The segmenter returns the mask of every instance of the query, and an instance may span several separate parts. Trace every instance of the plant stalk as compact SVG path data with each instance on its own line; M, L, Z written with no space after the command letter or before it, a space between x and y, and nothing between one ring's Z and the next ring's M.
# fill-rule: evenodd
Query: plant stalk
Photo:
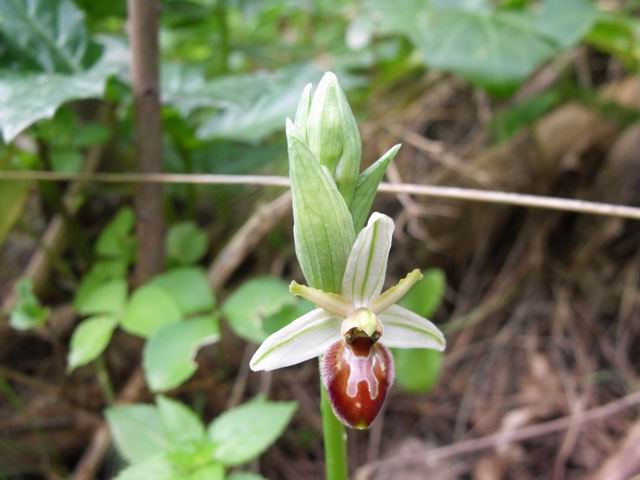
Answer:
M323 427L326 473L326 480L348 480L348 467L346 451L346 443L347 435L344 426L335 416L331 407L325 387L321 383L321 411Z
M142 174L157 174L163 172L163 158L162 125L160 99L159 22L162 5L161 0L128 0L129 22L131 53L132 86L134 101L135 138L136 142L138 170ZM135 274L135 284L140 285L156 274L163 270L164 256L164 231L165 227L162 185L137 185L135 203L136 211L136 232L138 240L138 253Z
M108 370L106 364L104 357L102 355L97 358L95 363L97 378L99 385L107 404L110 405L113 403L114 397L114 391Z

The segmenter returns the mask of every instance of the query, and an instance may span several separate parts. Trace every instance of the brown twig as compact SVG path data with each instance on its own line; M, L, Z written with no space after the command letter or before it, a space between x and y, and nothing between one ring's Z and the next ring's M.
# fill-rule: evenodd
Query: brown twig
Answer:
M237 375L226 404L226 409L230 409L238 405L242 400L246 387L249 374L249 362L256 348L252 343L247 343L245 347L240 365L240 369Z
M640 208L622 205L555 197L479 189L405 183L401 184L380 183L379 193L395 195L405 193L411 195L474 202L525 207L640 220ZM223 185L248 185L278 187L287 187L289 183L288 177L252 175L186 174L160 174L110 173L80 174L70 174L58 172L34 171L2 171L0 175L0 180L23 180L32 179L36 180L59 181L77 180L110 183L141 183Z
M135 129L138 165L141 174L162 173L162 127L160 111L159 87L159 48L158 43L159 21L161 5L158 0L128 0L129 18L129 34L131 45L132 88L134 97ZM136 191L136 227L138 242L138 255L135 275L136 283L141 284L162 270L164 257L164 214L162 185L157 184L139 184Z
M128 0L129 18L129 34L131 46L132 88L134 97L135 125L138 165L141 174L162 173L162 127L160 111L159 56L159 21L161 6L158 0ZM164 232L165 226L164 215L163 190L160 184L141 183L137 185L135 202L136 212L136 230L138 241L138 251L135 275L135 283L141 285L163 269L164 253ZM95 473L107 450L111 440L109 428L104 422L95 433L89 446L77 466L73 478L77 480L88 480L95 477ZM131 402L136 400L144 388L144 375L139 366L130 377L118 398L122 402Z
M516 430L502 432L477 438L462 441L449 445L425 451L424 455L413 458L392 458L387 460L375 462L365 465L358 469L354 478L358 480L364 480L370 478L373 472L380 468L404 464L431 464L435 462L500 446L515 442L519 442L565 430L576 425L603 419L621 412L626 409L640 404L640 392L635 392L624 397L576 415L571 415Z
M287 191L268 203L260 207L235 234L219 254L210 267L208 276L211 284L215 290L219 290L246 257L264 237L291 209L291 193Z
M640 422L637 422L628 432L615 454L609 458L591 478L591 480L625 480L640 474Z
M470 166L451 152L447 151L441 142L431 140L413 131L396 127L392 125L385 125L386 129L406 142L410 145L426 154L444 167L458 174L461 178L465 178L479 185L485 186L489 186L493 183L486 173Z

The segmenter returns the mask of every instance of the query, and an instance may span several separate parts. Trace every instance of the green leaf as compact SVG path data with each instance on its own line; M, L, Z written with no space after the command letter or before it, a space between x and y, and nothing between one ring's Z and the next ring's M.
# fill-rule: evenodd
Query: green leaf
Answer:
M183 116L187 116L199 109L206 108L225 108L225 96L215 93L217 89L208 85L203 67L199 65L186 65L182 63L163 63L161 70L162 102L173 107L180 112ZM211 89L204 94L207 88Z
M196 414L187 406L179 402L161 395L156 398L156 403L161 416L168 439L175 445L181 445L186 443L203 441L206 437L205 427Z
M125 280L121 279L108 281L90 290L87 294L80 298L76 297L75 308L80 315L105 314L111 314L117 317L121 315L124 309L127 295L127 284Z
M76 291L74 299L74 308L79 311L87 304L87 299L93 295L93 291L109 281L117 279L124 279L127 271L127 262L120 260L103 260L95 263L89 272L84 275Z
M296 402L270 402L260 398L223 413L210 424L208 433L210 439L214 441L217 445L214 455L216 460L226 465L231 466L245 463L255 458L268 448L281 434L291 419L297 408Z
M562 96L558 90L546 91L527 100L522 103L515 105L493 116L490 127L498 141L502 142L511 138L521 130L532 124L539 119L557 105L562 100Z
M592 0L544 0L539 9L534 16L535 26L538 31L552 40L561 48L567 48L577 43L589 32L597 17L598 12L596 7Z
M119 210L110 223L106 225L96 242L96 253L100 256L108 258L124 260L130 262L135 254L135 249L136 243L133 234L133 229L135 222L135 216L133 211L130 207L126 207Z
M413 393L427 393L434 387L438 380L440 375L442 364L442 352L431 349L393 349L395 364L396 379L399 385L407 391Z
M586 42L594 46L598 49L611 54L619 58L630 68L637 68L640 63L640 21L636 18L621 14L600 12L596 22L591 31L586 38Z
M554 56L558 51L556 42L544 32L539 31L530 11L512 11L505 9L492 9L484 3L452 2L439 2L433 3L416 0L403 0L393 3L382 0L368 0L366 13L377 19L379 32L403 34L410 39L420 51L426 64L430 67L456 73L480 86L488 88L498 93L509 92L514 88L541 64Z
M465 9L471 11L478 11L486 9L490 6L489 0L430 0L430 4L434 7L440 8L444 8Z
M119 473L114 480L177 480L176 475L172 468L172 466L166 457L166 455L158 454L126 468Z
M70 348L67 359L68 369L69 372L80 366L86 365L100 356L109 344L113 333L118 323L116 319L108 316L96 316L83 321L76 327L71 338L70 344Z
M50 159L53 170L58 172L75 173L79 172L82 168L84 158L79 151L65 148L63 149L56 149L51 152Z
M144 337L150 337L163 326L173 323L178 322L183 318L178 304L170 294L163 288L157 285L151 284L147 284L134 291L125 308L124 314L121 323L123 329L132 334Z
M168 231L167 240L167 252L169 259L181 264L192 264L198 262L206 254L208 245L208 238L205 232L200 229L194 222L186 221L172 225Z
M177 387L192 376L198 368L194 359L199 349L203 346L216 342L219 338L219 328L217 319L212 316L205 316L165 326L157 330L145 344L143 356L143 364L147 383L152 391L165 391Z
M70 75L55 73L21 73L5 70L0 70L0 97L3 103L3 107L0 111L0 128L4 142L9 143L22 131L40 119L51 118L59 107L65 103L74 100L102 97L107 79L111 72L104 68L95 68L86 72Z
M161 287L175 300L183 315L188 315L210 311L215 306L215 301L211 286L204 271L200 268L194 267L180 267L155 277L151 280L151 284Z
M0 96L3 106L0 112L0 128L3 138L7 143L14 139L20 132L39 120L52 117L61 105L74 100L102 97L109 77L123 72L124 68L122 43L105 37L101 39L105 47L105 53L97 64L86 70L79 70L69 74L56 71L36 71L20 72L13 70L0 70ZM28 0L33 3L47 1L45 0ZM22 0L10 0L16 2ZM64 32L65 36L70 32Z
M381 157L364 171L360 175L357 182L353 199L350 205L350 209L353 219L354 228L355 232L359 232L365 224L375 197L377 193L378 187L387 169L389 164L395 157L401 146L402 145L398 144L391 148Z
M138 404L134 405L118 406L108 408L105 415L113 436L114 441L116 446L125 459L132 463L142 462L155 457L171 448L172 444L166 433L159 411L153 405Z
M303 272L310 286L330 292L339 293L348 256L355 239L352 217L343 198L330 175L319 163L304 143L298 138L293 125L289 124L287 128L289 163L293 203L294 227L294 234L296 253Z
M267 480L262 476L258 474L250 472L235 472L227 476L227 480Z
M423 278L414 285L402 299L399 304L424 317L429 317L434 313L439 306L443 298L446 287L446 279L443 271L439 269L430 269L423 272Z
M397 382L406 390L412 393L426 393L437 383L440 374L442 361L442 353L436 350L428 349L393 349ZM400 302L401 305L424 317L429 317L437 310L443 298L446 285L446 279L443 271L439 269L430 269L423 272L423 278L413 286Z
M225 480L224 467L222 464L211 464L200 468L193 473L188 477L188 480Z
M82 148L84 147L88 147L105 143L110 138L110 130L102 125L94 123L87 123L89 124L82 125L76 128L73 138L73 142L74 146Z
M497 89L510 89L516 86L541 64L555 55L556 49L545 39L540 37L529 23L524 21L515 15L504 12L487 13L445 9L426 12L421 21L420 28L413 32L412 36L428 66L460 74L481 86Z
M38 328L45 324L51 310L42 306L32 290L33 286L30 278L23 278L16 284L16 292L17 296L16 303L10 315L10 325L17 330L28 330Z
M0 4L0 30L8 44L18 52L23 61L28 59L34 65L47 72L72 73L82 71L98 58L100 51L100 46L90 40L85 24L84 15L71 0L3 0Z
M168 457L173 467L182 474L179 478L190 478L188 474L196 472L196 470L204 467L221 467L222 466L212 461L215 445L205 435L204 439L198 442L189 442L181 444L174 443L173 448ZM213 472L217 468L212 468Z
M262 343L271 332L265 328L265 320L281 311L285 305L294 305L296 301L295 297L290 294L286 283L276 277L256 277L244 283L229 296L222 307L222 311L234 332L239 336L254 343Z
M429 7L429 3L424 0L396 0L396 2L389 2L386 0L364 0L364 10L361 14L372 19L376 25L376 30L382 34L397 33L405 35L413 32L414 29L418 27L418 16L425 12Z
M269 73L261 72L220 78L207 83L205 87L189 93L187 98L194 95L205 98L208 103L215 98L222 110L204 118L197 133L200 138L222 138L257 143L276 131L282 130L285 118L295 113L299 97L299 93L307 83L318 81L322 72L313 63L286 67Z

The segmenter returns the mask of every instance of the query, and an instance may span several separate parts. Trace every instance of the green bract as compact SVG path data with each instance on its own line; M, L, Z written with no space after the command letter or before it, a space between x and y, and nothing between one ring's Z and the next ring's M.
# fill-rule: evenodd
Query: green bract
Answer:
M355 238L352 218L345 202L328 170L322 167L317 159L302 139L297 134L297 128L288 121L287 130L291 184L293 199L294 231L296 253L304 274L310 284L327 291L338 291L351 246Z
M360 175L361 143L356 121L334 74L328 71L323 77L313 94L311 84L305 87L299 104L294 123L287 119L287 133L290 175L293 197L294 233L297 256L305 277L311 286L332 292L339 292L348 256L355 239L355 234L364 224L379 184L389 163L399 150L399 144L393 147Z

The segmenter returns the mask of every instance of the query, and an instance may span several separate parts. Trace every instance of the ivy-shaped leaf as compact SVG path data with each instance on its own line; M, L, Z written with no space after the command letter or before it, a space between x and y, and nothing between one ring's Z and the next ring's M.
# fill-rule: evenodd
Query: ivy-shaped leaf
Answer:
M587 34L596 17L595 7L590 0L544 0L539 7L514 9L492 7L490 3L482 0L400 0L396 2L388 2L384 0L367 0L364 15L370 15L379 33L398 33L410 39L420 51L426 64L430 67L456 73L478 85L500 93L509 92L544 62L556 55L560 50L570 47Z
M22 73L7 71L0 71L0 103L4 106L0 110L0 129L5 142L10 142L22 131L38 120L52 117L55 113L59 106L70 101L80 99L102 97L109 71L101 68L98 68L72 75L68 75L57 73L38 73L34 72Z
M90 39L85 24L84 13L70 0L3 0L0 4L0 31L8 43L16 50L23 59L28 59L42 71L64 73L78 73L90 66L99 56L101 47Z

